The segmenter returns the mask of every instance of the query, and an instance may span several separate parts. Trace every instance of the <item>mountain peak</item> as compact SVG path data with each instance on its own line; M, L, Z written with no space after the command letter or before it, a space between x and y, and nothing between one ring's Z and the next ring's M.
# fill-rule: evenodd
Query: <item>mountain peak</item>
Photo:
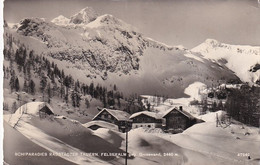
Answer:
M80 11L72 16L71 15L70 22L70 23L79 24L88 24L88 23L93 21L97 18L98 14L94 11L94 9L90 7L87 7L80 10Z
M66 17L62 15L57 16L59 17L54 18L51 22L56 24L59 25L67 25L69 22L71 20Z
M96 18L97 19L87 24L86 27L93 28L104 27L108 27L112 29L122 29L128 31L136 31L136 29L132 26L117 18L112 15L108 14L103 14L105 15L102 15Z
M216 40L214 39L213 39L206 39L205 42L206 43L210 45L216 45L220 43Z

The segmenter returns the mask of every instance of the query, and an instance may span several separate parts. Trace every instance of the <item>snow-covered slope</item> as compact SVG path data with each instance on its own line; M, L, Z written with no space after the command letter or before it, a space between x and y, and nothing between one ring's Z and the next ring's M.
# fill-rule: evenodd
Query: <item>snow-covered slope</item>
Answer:
M105 156L102 157L101 153L120 153L124 152L124 151L112 145L108 142L98 136L94 135L92 131L82 126L81 123L73 121L67 118L59 118L50 116L45 118L40 118L34 115L35 110L36 112L38 107L34 104L27 107L31 110L27 112L32 112L34 113L24 113L20 114L19 109L17 110L20 115L18 118L16 114L8 114L3 117L7 124L11 125L13 129L18 131L27 138L34 143L40 146L48 151L48 155L52 153L56 156L60 157L70 162L77 164L112 164L105 161L120 161L120 158L115 160L114 156L105 157ZM98 153L95 155L89 156L89 153ZM19 164L25 164L22 160ZM30 147L27 152L31 152ZM17 150L19 147L17 145ZM47 159L49 157L44 157Z
M259 129L255 127L251 127L239 124L231 123L233 124L223 127L220 126L216 127L216 113L220 117L223 113L223 111L218 111L201 116L206 122L194 125L183 132L178 134L170 134L151 129L146 129L140 128L131 130L129 133L129 149L130 153L137 154L136 158L132 162L141 161L138 152L143 154L148 153L171 153L170 162L168 162L166 157L150 156L148 160L154 160L153 162L159 161L165 164L197 164L230 165L247 164L258 165L260 161L259 151L260 143ZM178 158L182 158L180 162L178 162Z
M238 77L243 81L246 82L251 82L249 83L255 82L260 79L260 70L252 71L250 71L251 68L260 63L260 47L255 46L255 47L251 46L241 45L232 45L221 43L215 40L211 39L207 39L205 42L196 47L192 49L193 52L197 52L200 53L207 59L213 60L221 64L225 65L230 69L235 72Z

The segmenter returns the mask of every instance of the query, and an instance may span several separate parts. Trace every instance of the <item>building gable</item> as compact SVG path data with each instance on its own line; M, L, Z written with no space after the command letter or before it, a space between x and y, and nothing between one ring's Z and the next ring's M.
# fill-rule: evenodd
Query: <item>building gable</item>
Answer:
M182 115L190 119L195 119L192 115L185 111L177 109L178 108L175 108L171 109L164 114L163 117L163 118L167 118L167 116L171 115L175 115L173 114L178 115Z
M163 117L166 118L173 116L181 116L185 118L190 118L188 117L182 113L176 110L173 110L171 111L166 115Z
M114 117L110 112L105 109L104 109L98 113L93 119L94 120L101 120L99 119L107 121L108 120L114 121L118 121L118 119Z

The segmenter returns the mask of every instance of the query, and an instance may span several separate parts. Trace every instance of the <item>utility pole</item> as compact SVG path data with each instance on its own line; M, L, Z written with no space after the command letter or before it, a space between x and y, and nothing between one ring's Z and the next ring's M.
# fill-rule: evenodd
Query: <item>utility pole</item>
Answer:
M259 135L260 133L260 117L259 119Z
M219 119L218 118L218 114L216 112L216 127L218 127Z
M126 121L125 124L126 138L126 152L125 150L126 154L125 161L125 165L127 165L128 151L128 121Z

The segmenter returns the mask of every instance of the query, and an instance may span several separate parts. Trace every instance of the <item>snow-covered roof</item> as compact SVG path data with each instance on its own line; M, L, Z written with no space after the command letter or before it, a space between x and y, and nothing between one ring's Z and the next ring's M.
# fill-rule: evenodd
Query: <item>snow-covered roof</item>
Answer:
M162 115L159 113L152 112L146 111L140 111L142 112L138 112L131 115L130 118L131 119L143 114L144 115L157 119L162 119Z
M25 113L34 115L38 115L39 111L42 107L47 106L52 112L53 113L54 113L53 109L51 107L48 103L44 102L31 102L27 103L18 108L15 113L17 114L18 113L20 114Z
M85 126L83 127L89 128L91 126L95 125L99 126L103 128L113 129L114 130L118 130L118 126L114 124L107 122L99 120L93 120L95 121L91 121L81 125Z
M130 115L130 114L127 113L127 112L119 110L115 110L104 108L92 119L94 119L100 114L104 111L107 111L109 113L119 121L125 121L129 119Z
M196 117L193 116L189 113L183 110L177 109L179 108L173 107L175 108L171 108L167 111L165 113L162 117L165 118L165 116L169 114L171 111L175 110L181 113L187 117L191 119Z

